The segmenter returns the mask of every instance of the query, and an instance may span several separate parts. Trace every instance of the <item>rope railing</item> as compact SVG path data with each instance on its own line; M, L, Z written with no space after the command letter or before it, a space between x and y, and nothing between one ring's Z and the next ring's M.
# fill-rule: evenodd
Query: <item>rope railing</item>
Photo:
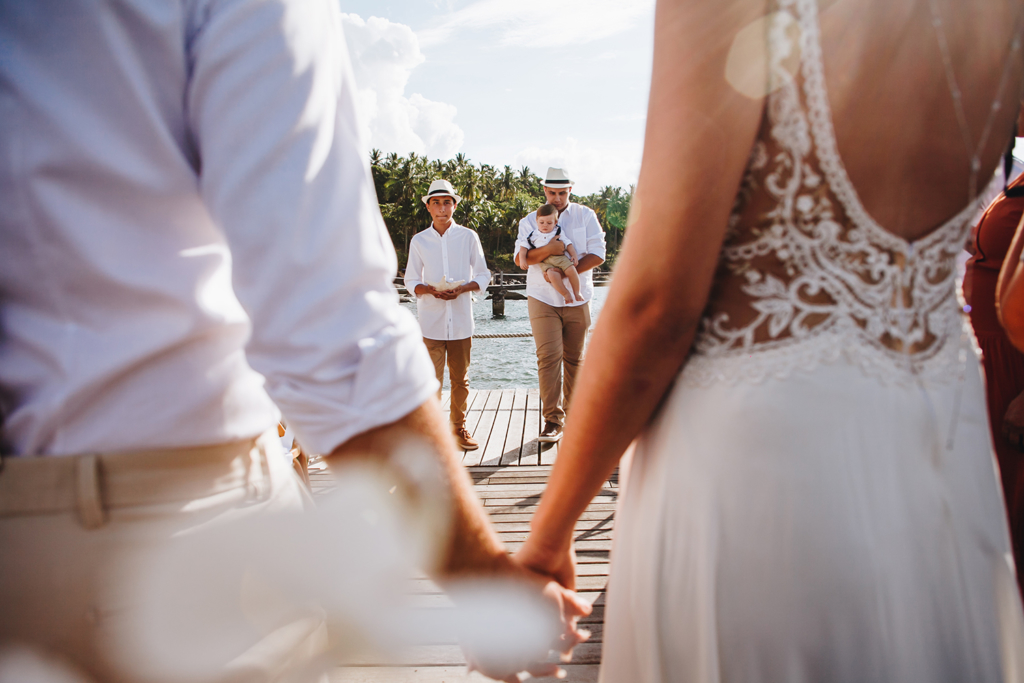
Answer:
M527 332L523 333L505 333L472 335L472 339L511 338L529 338L533 336L532 332Z

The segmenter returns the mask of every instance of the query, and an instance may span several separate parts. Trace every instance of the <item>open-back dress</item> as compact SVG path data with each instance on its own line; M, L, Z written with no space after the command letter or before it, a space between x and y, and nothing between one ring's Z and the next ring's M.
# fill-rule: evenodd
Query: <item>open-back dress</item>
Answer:
M775 82L731 219L708 308L690 358L654 422L638 441L616 524L601 679L604 683L674 681L691 683L734 682L1004 681L1022 677L1022 617L989 430L977 350L956 293L955 257L965 243L974 204L928 235L911 243L885 230L866 213L840 160L826 93L816 0L778 0L768 39L770 72ZM790 74L784 64L799 50L799 69Z

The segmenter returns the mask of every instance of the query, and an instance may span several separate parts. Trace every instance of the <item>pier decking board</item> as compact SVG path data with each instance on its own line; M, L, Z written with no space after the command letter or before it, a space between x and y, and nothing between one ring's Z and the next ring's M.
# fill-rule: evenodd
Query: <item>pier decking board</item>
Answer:
M550 464L557 455L557 448L536 442L541 423L539 397L536 389L471 391L466 426L482 444L479 450L464 453L464 460L477 492L499 536L511 553L517 550L525 539L551 469ZM597 680L603 637L604 608L614 524L614 510L619 490L617 472L607 482L575 526L579 594L594 605L593 613L581 621L582 626L592 632L592 640L576 648L573 662L565 667L570 682L589 683ZM331 683L447 683L488 680L478 674L466 674L464 658L456 642L422 646L404 654L399 661L382 662L366 661L331 671ZM423 576L412 578L410 583L414 604L425 609L444 609L451 603L434 582ZM329 490L333 484L330 472L316 464L310 473L315 496Z

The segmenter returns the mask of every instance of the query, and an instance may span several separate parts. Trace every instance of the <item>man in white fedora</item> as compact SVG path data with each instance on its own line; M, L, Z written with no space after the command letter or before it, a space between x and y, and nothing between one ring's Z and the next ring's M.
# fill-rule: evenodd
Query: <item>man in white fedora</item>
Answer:
M478 449L478 442L474 440L465 425L468 402L468 374L474 325L471 292L484 290L491 280L477 232L454 223L453 214L461 198L448 180L434 180L422 199L432 219L432 225L411 239L404 282L408 291L416 294L418 316L424 340L433 363L438 382L443 383L444 368L447 362L451 387L450 418L452 432L458 445L465 450Z
M527 285L528 309L537 352L538 374L544 424L539 440L543 442L554 442L560 440L565 417L579 367L582 361L585 338L591 322L589 304L593 294L592 269L604 262L606 253L604 233L593 210L570 201L573 182L562 168L550 167L542 183L546 202L558 210L558 225L569 237L579 256L578 269L582 299L569 304L546 279L539 264L549 256L564 253L565 242L555 239L538 248L530 248L529 236L537 230L536 210L521 220L515 247L518 267L528 270ZM520 261L520 247L526 248L525 258Z

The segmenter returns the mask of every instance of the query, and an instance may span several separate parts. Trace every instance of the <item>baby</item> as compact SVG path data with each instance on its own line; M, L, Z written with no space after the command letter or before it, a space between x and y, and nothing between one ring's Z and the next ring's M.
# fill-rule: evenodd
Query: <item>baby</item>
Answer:
M565 245L565 254L553 255L540 262L545 278L559 293L567 304L572 304L575 300L583 301L580 291L580 283L577 269L578 257L570 239L557 225L558 211L556 207L550 204L545 204L536 211L536 220L538 228L526 238L531 249L546 245L554 239L560 239ZM525 263L526 247L521 247L518 261ZM562 277L563 273L568 279L572 290L571 294L564 285Z

